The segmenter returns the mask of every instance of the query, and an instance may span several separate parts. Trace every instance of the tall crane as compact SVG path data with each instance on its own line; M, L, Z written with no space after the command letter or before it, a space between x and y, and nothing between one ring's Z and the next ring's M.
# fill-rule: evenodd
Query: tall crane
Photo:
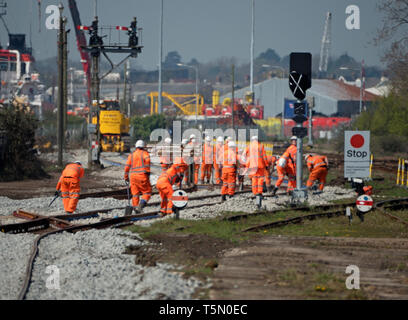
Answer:
M319 73L322 74L327 72L328 68L328 64L330 55L331 47L331 26L332 16L331 12L327 12L325 23L324 31L321 46L320 58L319 67Z
M81 22L79 13L76 2L75 0L68 0L71 14L76 34L77 42L77 46L80 53L81 58L81 62L83 66L83 69L85 73L87 81L87 87L88 105L91 106L91 81L90 62L90 58L88 53L82 48L88 45L87 44L86 38L84 34L84 31L77 27L81 26Z

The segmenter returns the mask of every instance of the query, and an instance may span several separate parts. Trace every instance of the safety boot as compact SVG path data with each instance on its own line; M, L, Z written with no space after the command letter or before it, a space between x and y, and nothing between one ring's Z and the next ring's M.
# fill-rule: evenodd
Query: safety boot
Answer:
M226 195L222 195L221 201L223 202L226 201Z
M141 213L143 212L143 209L146 205L147 204L145 200L141 200L137 209L138 209L138 212Z
M273 192L272 190L272 195L275 196L278 189L278 187L274 187Z
M229 195L228 198L231 199L235 196L233 195Z
M262 198L263 198L261 194L257 194L259 195L256 195L256 204L258 209L261 209L262 205Z

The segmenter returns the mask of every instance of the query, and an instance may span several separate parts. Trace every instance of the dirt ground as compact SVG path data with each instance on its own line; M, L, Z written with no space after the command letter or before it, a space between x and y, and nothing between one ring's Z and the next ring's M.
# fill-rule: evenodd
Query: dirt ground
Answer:
M188 268L208 268L214 271L207 275L212 279L213 287L205 294L205 299L228 300L325 299L408 299L408 240L400 239L333 238L307 237L265 236L238 246L226 241L190 234L170 234L153 236L148 240L154 243L150 248L129 248L128 254L136 254L135 262L152 266L158 262L171 261L176 263L182 261L190 265L184 272L191 275ZM360 273L360 290L350 290L346 289L346 280L352 273L346 274L346 268L351 265L358 266Z
M22 199L39 197L44 196L53 196L54 194L57 183L60 176L60 173L49 172L50 178L35 180L30 179L21 181L5 182L0 182L0 196L4 196L13 199ZM94 192L112 190L112 188L121 186L120 185L121 180L116 183L110 179L102 179L96 175L86 174L81 180L81 193Z

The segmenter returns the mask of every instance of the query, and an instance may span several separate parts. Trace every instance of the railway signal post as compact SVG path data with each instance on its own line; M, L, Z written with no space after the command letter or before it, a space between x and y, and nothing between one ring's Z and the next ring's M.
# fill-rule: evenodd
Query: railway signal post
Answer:
M91 78L92 88L91 86L93 105L96 101L96 110L90 106L90 115L92 112L96 113L97 122L95 127L96 137L95 134L89 134L89 150L88 159L92 159L94 164L100 164L100 157L101 135L99 125L100 121L100 81L104 78L116 68L126 61L131 57L136 58L143 47L139 43L138 31L142 29L137 29L137 21L135 17L132 20L129 27L117 26L111 26L102 28L98 26L98 17L96 16L91 26L77 26L78 29L83 30L87 30L90 36L89 45L85 46L81 46L84 50L90 52L92 59L92 73ZM118 42L111 39L111 34L115 28L118 32L127 30L128 39L128 43L120 43L120 34ZM107 59L111 67L109 71L102 76L100 76L100 58L101 54ZM129 54L115 66L107 54L108 53L124 53ZM92 155L93 145L97 145L98 149L96 159ZM91 124L92 116L88 116L89 124ZM108 42L104 43L103 38L108 37ZM107 34L105 35L101 34L104 30Z
M296 122L296 126L292 130L293 135L297 137L296 171L296 187L292 194L292 203L304 202L307 198L307 189L302 185L303 163L303 138L307 136L307 128L303 127L303 122L307 120L307 115L306 104L304 100L306 97L306 90L311 87L311 67L312 57L310 53L291 53L290 57L289 86L293 94L297 100L294 107L294 116L293 120Z

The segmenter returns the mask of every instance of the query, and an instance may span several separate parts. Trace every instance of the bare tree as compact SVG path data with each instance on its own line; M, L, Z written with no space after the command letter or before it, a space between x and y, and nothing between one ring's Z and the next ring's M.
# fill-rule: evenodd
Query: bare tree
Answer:
M408 88L408 5L408 0L382 0L377 6L380 12L384 13L383 23L381 28L378 31L373 42L377 45L391 42L389 49L385 53L382 59L387 65L388 72L389 72L394 89L399 93L405 93Z

